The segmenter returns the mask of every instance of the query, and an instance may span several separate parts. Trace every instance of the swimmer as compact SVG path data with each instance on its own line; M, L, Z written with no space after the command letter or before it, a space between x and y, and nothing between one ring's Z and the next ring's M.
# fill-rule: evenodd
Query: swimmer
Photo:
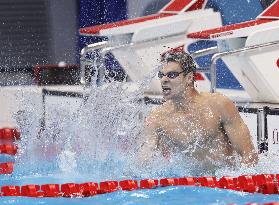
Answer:
M172 51L162 55L162 67L158 73L161 84L163 96L165 102L153 110L146 119L145 123L147 140L142 146L140 150L141 162L146 162L151 159L152 153L157 151L167 158L174 153L181 153L188 157L196 159L208 169L218 169L215 162L220 162L218 166L229 165L230 167L241 166L236 164L235 155L240 155L241 164L249 166L255 165L258 161L258 157L252 142L249 130L239 114L238 110L232 101L223 95L218 93L200 93L195 89L194 82L194 77L196 66L191 56L185 52L181 51Z

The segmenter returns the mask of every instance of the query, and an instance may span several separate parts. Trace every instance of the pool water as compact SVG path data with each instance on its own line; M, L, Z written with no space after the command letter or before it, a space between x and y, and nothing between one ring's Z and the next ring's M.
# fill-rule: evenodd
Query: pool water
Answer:
M127 96L119 85L99 89L95 88L88 99L87 104L80 108L77 113L67 112L67 105L63 105L63 109L59 110L55 104L47 110L49 119L43 134L38 139L38 126L29 119L38 119L38 115L32 106L25 112L19 124L22 136L19 146L19 154L15 157L1 157L1 161L15 161L15 169L13 175L0 175L0 186L7 185L45 184L80 183L93 181L98 182L108 180L121 180L130 178L153 178L192 176L182 164L178 156L177 161L161 163L160 159L153 165L158 174L153 175L153 169L142 175L147 169L143 166L140 171L133 167L136 150L143 139L137 137L142 131L143 118L148 112L145 105L134 100L140 94L134 93ZM66 204L72 205L93 204L177 204L227 204L231 203L242 204L253 202L261 203L273 201L279 201L279 195L252 194L220 189L200 187L172 186L170 187L160 187L150 190L120 191L108 194L97 195L92 197L78 198L41 198L19 197L0 197L0 204L26 205L39 204L49 204L53 205ZM259 165L265 170L243 170L248 173L270 173L268 167L272 164L271 170L273 174L278 170L276 164L266 160L267 164ZM225 169L218 176L231 175ZM234 177L243 173L233 173ZM193 163L188 163L190 167Z

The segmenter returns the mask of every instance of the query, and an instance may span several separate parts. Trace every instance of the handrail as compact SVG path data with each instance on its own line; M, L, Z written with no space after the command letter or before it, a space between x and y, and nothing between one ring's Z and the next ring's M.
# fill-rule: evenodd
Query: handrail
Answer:
M86 59L86 54L91 51L94 50L103 48L108 45L108 41L101 41L103 42L93 43L95 44L90 44L85 47L81 50L80 65L81 69L80 67L81 71L80 82L84 87L86 85L85 78L85 67L84 63L85 61L90 62L90 60Z
M157 37L150 39L136 42L132 42L119 45L116 45L108 47L106 46L109 46L109 41L104 41L88 45L82 49L80 55L81 55L80 59L81 69L81 73L80 82L84 87L86 86L85 77L85 69L84 62L86 59L86 54L91 51L93 51L99 49L103 49L102 52L108 52L116 49L123 48L129 46L134 46L139 45L157 40L162 40L170 38L174 38L178 36L184 34L182 33L178 33L174 34L165 36ZM87 61L90 62L90 60Z
M108 52L117 49L122 48L128 46L133 46L134 44L135 43L130 43L113 46L107 47L109 44L109 42L107 41L101 41L103 42L93 43L95 44L90 44L85 47L81 50L81 56L80 60L81 68L81 73L80 82L84 87L84 88L86 87L85 74L85 66L84 64L85 62L90 63L90 62L93 63L93 61L86 58L86 54L89 52L99 49L101 50L101 53Z
M218 47L216 46L208 48L200 50L199 50L193 53L191 53L192 58L194 58L194 59L199 57L211 54L217 53L218 51Z
M211 79L210 92L214 93L215 91L216 93L216 77L217 79L216 72L216 67L217 61L218 59L228 55L234 55L240 53L250 52L260 48L263 48L275 46L279 45L279 41L275 41L273 42L265 43L247 47L242 48L223 52L217 53L218 49L216 46L201 50L191 54L192 58L197 58L206 55L216 53L212 56L210 69L199 69L199 72L210 72ZM102 52L109 52L109 51L121 48L128 46L133 46L137 44L138 43L129 43L115 46L107 47L105 46L108 46L108 41L103 41L97 43L91 44L82 49L80 61L81 61L81 77L80 81L82 85L85 85L85 70L84 61L86 61L90 62L88 59L86 60L86 54L91 51L98 49L102 49Z
M228 51L217 53L212 56L210 70L211 81L211 85L210 92L214 93L215 91L216 93L216 68L217 60L220 58L225 57L223 56L234 55L240 53L250 52L255 50L257 49L269 47L277 46L279 45L279 41L272 41L274 42L270 42L256 45L245 47L238 49Z
M133 46L142 43L146 43L146 41L144 42L133 43L129 43L118 45L107 47L105 46L108 46L108 41L102 41L104 42L100 42L88 45L81 50L81 56L80 60L81 64L81 76L80 80L81 84L85 86L86 82L85 81L85 68L84 63L87 62L93 62L90 60L86 59L86 57L85 57L88 52L99 49L102 49L101 52L107 52L118 49L123 48L129 46ZM217 46L213 47L197 51L197 52L191 54L192 57L195 58L206 55L216 53L218 50ZM210 68L199 68L195 71L199 72L208 73L210 72Z
M196 52L190 54L193 59L195 59L206 55L213 54L217 52L218 52L218 48L219 47L215 46L213 47L212 47L196 51ZM205 73L210 73L210 67L197 67L196 72Z
M85 47L81 50L81 54L82 56L87 53L88 50L91 49L89 50L94 49L98 49L102 48L108 44L108 41L100 41L102 42L93 43L95 44L90 44Z

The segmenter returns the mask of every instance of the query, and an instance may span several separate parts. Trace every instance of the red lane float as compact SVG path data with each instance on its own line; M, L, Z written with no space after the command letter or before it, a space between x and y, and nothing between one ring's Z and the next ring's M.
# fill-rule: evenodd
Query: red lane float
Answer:
M18 129L14 128L1 128L0 131L0 154L16 155L18 148L16 144L13 142L20 139L20 133ZM0 174L11 174L13 171L13 167L14 163L12 162L7 162L5 163L1 163L0 166Z
M279 202L270 202L268 203L264 203L263 205L279 205ZM256 203L248 203L246 204L244 205L260 205L262 204ZM229 204L232 205L237 205L235 204Z
M78 184L72 183L65 183L67 184L62 184L61 187L61 191L64 197L73 197L82 196L80 189L80 186Z
M3 128L1 129L0 130L0 139L7 140L19 140L20 138L20 133L18 129L12 128Z
M124 180L119 182L119 186L120 186L122 190L131 191L137 189L138 189L138 184L137 180Z
M279 202L268 202L270 203L266 203L262 204L262 205L279 205ZM251 203L244 204L247 205L261 205L261 204L257 203L253 203L255 202ZM226 204L229 205L238 205L236 204L232 203L234 204Z
M13 168L14 164L13 162L8 162L4 163L0 163L0 174L11 174L13 172Z
M31 184L29 185L25 185L21 187L21 196L34 197L43 197L43 193L38 191L40 190L40 186L38 185Z
M250 175L243 175L238 177L238 184L240 188L241 191L246 192L253 193L257 191L257 187L254 181L252 176Z
M2 186L1 189L2 196L21 196L20 191L20 186Z
M140 189L152 189L157 187L158 185L158 180L150 179L143 179L145 180L141 180L140 183Z
M225 176L224 176L220 178L219 183L220 188L227 189L235 190L239 190L236 185L233 177Z
M1 186L1 196L17 196L40 197L85 197L114 192L120 190L130 191L138 189L152 189L159 186L163 187L168 186L201 186L215 188L221 188L246 192L254 193L256 192L266 194L278 194L278 182L279 174L276 175L272 174L260 174L258 175L244 175L237 177L222 176L218 181L215 177L199 177L165 178L159 180L157 179L144 179L139 182L135 180L109 181L104 181L99 183L92 182L88 182L80 184L72 183L66 183L61 185L57 184L32 185L14 186Z
M162 178L164 179L160 179L160 184L162 187L167 186L173 186L178 185L178 179L176 178Z
M98 194L110 193L118 190L118 181L103 181L105 182L100 182L99 191L98 189Z
M197 180L195 179L197 178L191 177L182 177L184 178L179 178L178 181L178 185L192 186L196 185Z
M87 183L80 184L80 190L82 195L86 197L93 196L97 194L98 188L98 183L91 182L87 182Z
M219 187L219 183L217 181L216 177L201 177L197 178L197 182L201 185L199 186L212 187Z
M255 182L258 187L258 192L265 194L277 194L279 193L278 188L278 181L277 183L274 179L275 176L272 174L259 174L261 175L257 175L253 176L253 178Z
M43 184L45 185L41 185L41 189L44 197L58 197L63 195L60 192L59 188L59 184Z
M16 154L18 149L17 145L11 144L0 144L0 154L5 154L14 155Z

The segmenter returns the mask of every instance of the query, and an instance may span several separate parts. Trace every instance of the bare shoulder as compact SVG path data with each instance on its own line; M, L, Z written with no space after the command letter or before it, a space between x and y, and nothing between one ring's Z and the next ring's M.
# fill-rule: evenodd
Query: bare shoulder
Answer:
M208 93L203 97L206 97L208 100L208 102L207 102L213 111L218 115L219 115L222 120L223 121L225 122L230 121L234 119L238 119L240 117L239 114L238 110L233 101L231 100L226 96L220 93Z
M157 125L160 120L165 116L166 116L169 109L167 109L171 106L167 103L165 103L163 104L158 106L152 110L146 118L145 120L145 124L148 126L153 126L153 127Z
M226 96L220 93L202 93L202 96L209 105L211 105L211 107L215 108L221 111L221 110L225 110L229 108L231 108L229 109L235 108L235 104Z

